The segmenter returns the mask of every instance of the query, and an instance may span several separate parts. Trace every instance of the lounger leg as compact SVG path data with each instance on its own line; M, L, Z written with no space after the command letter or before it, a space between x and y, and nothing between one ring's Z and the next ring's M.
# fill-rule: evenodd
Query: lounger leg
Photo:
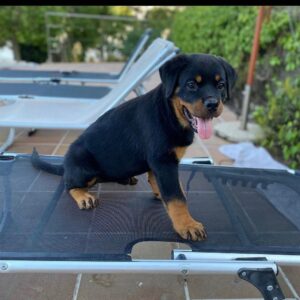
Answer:
M37 132L37 129L33 128L28 132L28 136L31 136Z
M285 297L282 291L276 278L276 276L272 268L268 269L243 269L239 270L238 274L240 278L247 281L253 285L260 291L262 295L265 300L281 300L285 299Z
M0 153L4 152L9 146L11 146L14 140L15 136L15 128L11 128L10 127L9 132L5 141L1 146L0 149Z
M142 83L134 89L134 93L135 92L137 96L140 96L146 93L146 90L143 84Z

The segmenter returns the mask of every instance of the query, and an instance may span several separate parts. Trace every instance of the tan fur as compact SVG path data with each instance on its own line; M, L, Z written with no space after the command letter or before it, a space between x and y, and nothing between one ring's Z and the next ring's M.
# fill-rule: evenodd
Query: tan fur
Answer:
M223 110L224 107L222 102L220 102L217 109L217 116L222 115L220 114L224 111Z
M95 177L87 183L87 186L90 187L94 185L97 181L97 178Z
M195 79L199 84L202 80L202 76L201 75L197 75L195 78Z
M215 77L215 80L218 81L222 78L221 77L218 73Z
M160 200L162 200L158 185L157 184L156 178L155 177L152 171L150 171L146 174L148 174L148 181L156 198Z
M206 233L203 225L192 218L188 210L186 203L179 200L175 199L167 203L167 211L169 216L172 221L174 229L182 238L187 239L192 239L193 241L205 239L206 237Z
M176 116L180 123L183 127L188 127L189 125L189 123L185 117L183 113L182 106L181 102L182 102L181 98L177 96L172 97L173 105Z
M74 188L76 189L71 189L69 192L72 197L76 202L79 208L82 209L88 209L96 206L97 205L97 201L95 197L89 193L88 193L86 188Z
M181 159L184 155L186 151L187 147L175 147L174 151L179 162Z

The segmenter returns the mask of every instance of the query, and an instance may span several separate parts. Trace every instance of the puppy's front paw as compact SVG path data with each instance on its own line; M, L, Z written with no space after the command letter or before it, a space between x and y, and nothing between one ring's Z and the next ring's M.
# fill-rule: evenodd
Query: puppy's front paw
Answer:
M177 224L173 224L176 231L183 239L198 241L204 240L207 238L207 234L205 229L202 223L198 222L191 218L189 219L183 220L179 223Z
M89 209L97 207L99 204L99 203L98 199L94 197L94 196L82 189L73 189L69 191L71 195L76 202L79 208L82 209Z

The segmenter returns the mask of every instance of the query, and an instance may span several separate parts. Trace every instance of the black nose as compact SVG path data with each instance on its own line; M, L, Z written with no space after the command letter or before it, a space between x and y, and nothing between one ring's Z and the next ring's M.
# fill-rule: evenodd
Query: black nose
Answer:
M215 98L211 97L207 98L204 102L205 107L206 107L209 112L215 112L217 109L219 104L219 100Z

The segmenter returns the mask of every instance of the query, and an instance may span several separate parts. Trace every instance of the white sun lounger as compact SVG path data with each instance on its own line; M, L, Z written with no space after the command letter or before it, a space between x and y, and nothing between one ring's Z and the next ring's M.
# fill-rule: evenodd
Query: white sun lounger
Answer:
M205 224L208 235L207 241L194 242L183 240L174 230L162 203L154 199L152 191L145 175L138 176L138 184L133 186L126 186L113 183L104 183L93 188L91 192L96 194L100 191L101 205L96 209L84 212L80 210L65 190L61 177L39 171L32 167L29 155L17 155L8 153L0 157L0 272L4 277L6 273L127 273L177 274L182 276L186 300L190 299L188 293L188 280L190 275L199 274L231 274L249 282L259 289L265 300L283 300L284 296L275 275L282 273L280 266L300 266L300 227L295 215L300 215L300 173L292 174L284 170L247 169L243 168L200 165L195 158L192 164L186 164L183 160L179 170L179 176L187 198L187 203L194 218L200 220ZM169 259L148 259L142 256L138 259L131 257L133 246L142 241L161 241L187 244L191 250L173 249ZM63 156L42 156L44 160L57 164L62 163ZM289 202L289 206L280 205Z
M5 105L0 106L0 127L12 128L60 129L85 129L100 116L107 111L120 103L128 94L139 86L147 77L151 75L167 60L176 55L178 48L171 42L157 37L139 59L133 65L121 82L115 85L112 90L98 101L84 98L75 99L63 97L48 97L36 96L24 97L19 95L11 96L0 96L0 99ZM12 142L14 135L13 129L9 133L8 139L2 146L2 152Z
M19 82L50 82L54 83L67 82L94 83L116 83L122 80L137 58L142 51L152 32L152 29L147 28L139 40L131 55L119 73L91 72L81 72L73 70L72 71L60 70L48 71L50 70L23 70L9 69L5 68L0 70L0 81Z

